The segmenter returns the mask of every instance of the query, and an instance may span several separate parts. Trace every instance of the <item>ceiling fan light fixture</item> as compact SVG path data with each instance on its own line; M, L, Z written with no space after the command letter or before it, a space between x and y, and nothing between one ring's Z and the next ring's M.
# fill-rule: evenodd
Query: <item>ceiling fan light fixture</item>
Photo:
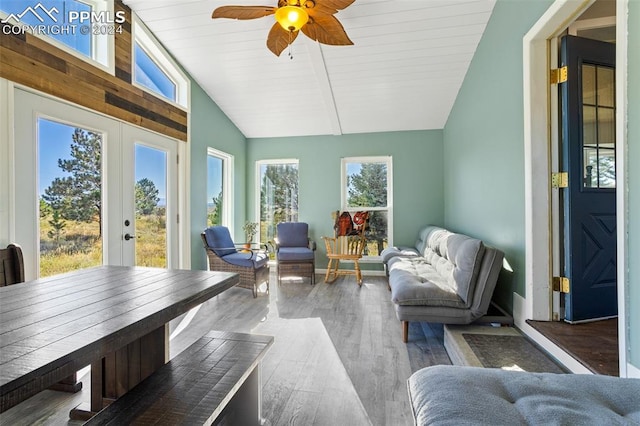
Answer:
M293 32L298 30L307 23L309 16L303 7L287 5L279 8L275 12L275 19L285 30Z

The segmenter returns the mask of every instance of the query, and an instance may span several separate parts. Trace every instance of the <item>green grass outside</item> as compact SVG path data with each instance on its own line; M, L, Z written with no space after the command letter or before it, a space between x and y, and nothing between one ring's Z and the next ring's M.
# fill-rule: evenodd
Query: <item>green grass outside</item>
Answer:
M65 221L66 225L57 239L48 235L54 229L50 223L51 215L40 218L40 276L44 277L79 269L102 265L102 242L99 221L94 221L89 223L73 221ZM147 215L136 218L136 265L163 268L167 267L166 252L166 241L165 216Z

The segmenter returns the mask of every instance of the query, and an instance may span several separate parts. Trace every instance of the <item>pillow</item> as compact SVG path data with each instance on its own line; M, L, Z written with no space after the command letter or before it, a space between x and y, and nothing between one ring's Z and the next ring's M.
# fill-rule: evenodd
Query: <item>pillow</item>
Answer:
M231 238L228 228L223 226L216 226L205 229L205 237L208 245L214 252L217 256L222 257L231 254L236 253L237 251Z

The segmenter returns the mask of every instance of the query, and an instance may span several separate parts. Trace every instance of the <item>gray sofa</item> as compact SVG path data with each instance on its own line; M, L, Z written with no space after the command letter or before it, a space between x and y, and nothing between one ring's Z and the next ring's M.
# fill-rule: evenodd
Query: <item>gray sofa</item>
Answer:
M408 380L408 388L415 424L420 426L473 425L640 425L640 380L596 375L533 373L474 367L448 366L431 366L415 372Z
M436 226L428 226L420 231L415 248L400 247L386 249L382 254L396 314L403 326L403 341L408 342L408 324L412 321L421 321L451 324L468 324L486 315L502 264L504 254L499 250L484 245L482 241L462 234L457 234Z

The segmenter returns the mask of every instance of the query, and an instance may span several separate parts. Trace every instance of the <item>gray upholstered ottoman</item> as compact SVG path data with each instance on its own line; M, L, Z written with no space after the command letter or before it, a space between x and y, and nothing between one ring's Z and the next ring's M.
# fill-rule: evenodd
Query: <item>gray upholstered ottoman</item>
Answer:
M534 373L472 367L450 366L433 366L418 371L409 378L408 387L414 418L417 425L621 425L640 425L640 379L629 379L597 375Z

